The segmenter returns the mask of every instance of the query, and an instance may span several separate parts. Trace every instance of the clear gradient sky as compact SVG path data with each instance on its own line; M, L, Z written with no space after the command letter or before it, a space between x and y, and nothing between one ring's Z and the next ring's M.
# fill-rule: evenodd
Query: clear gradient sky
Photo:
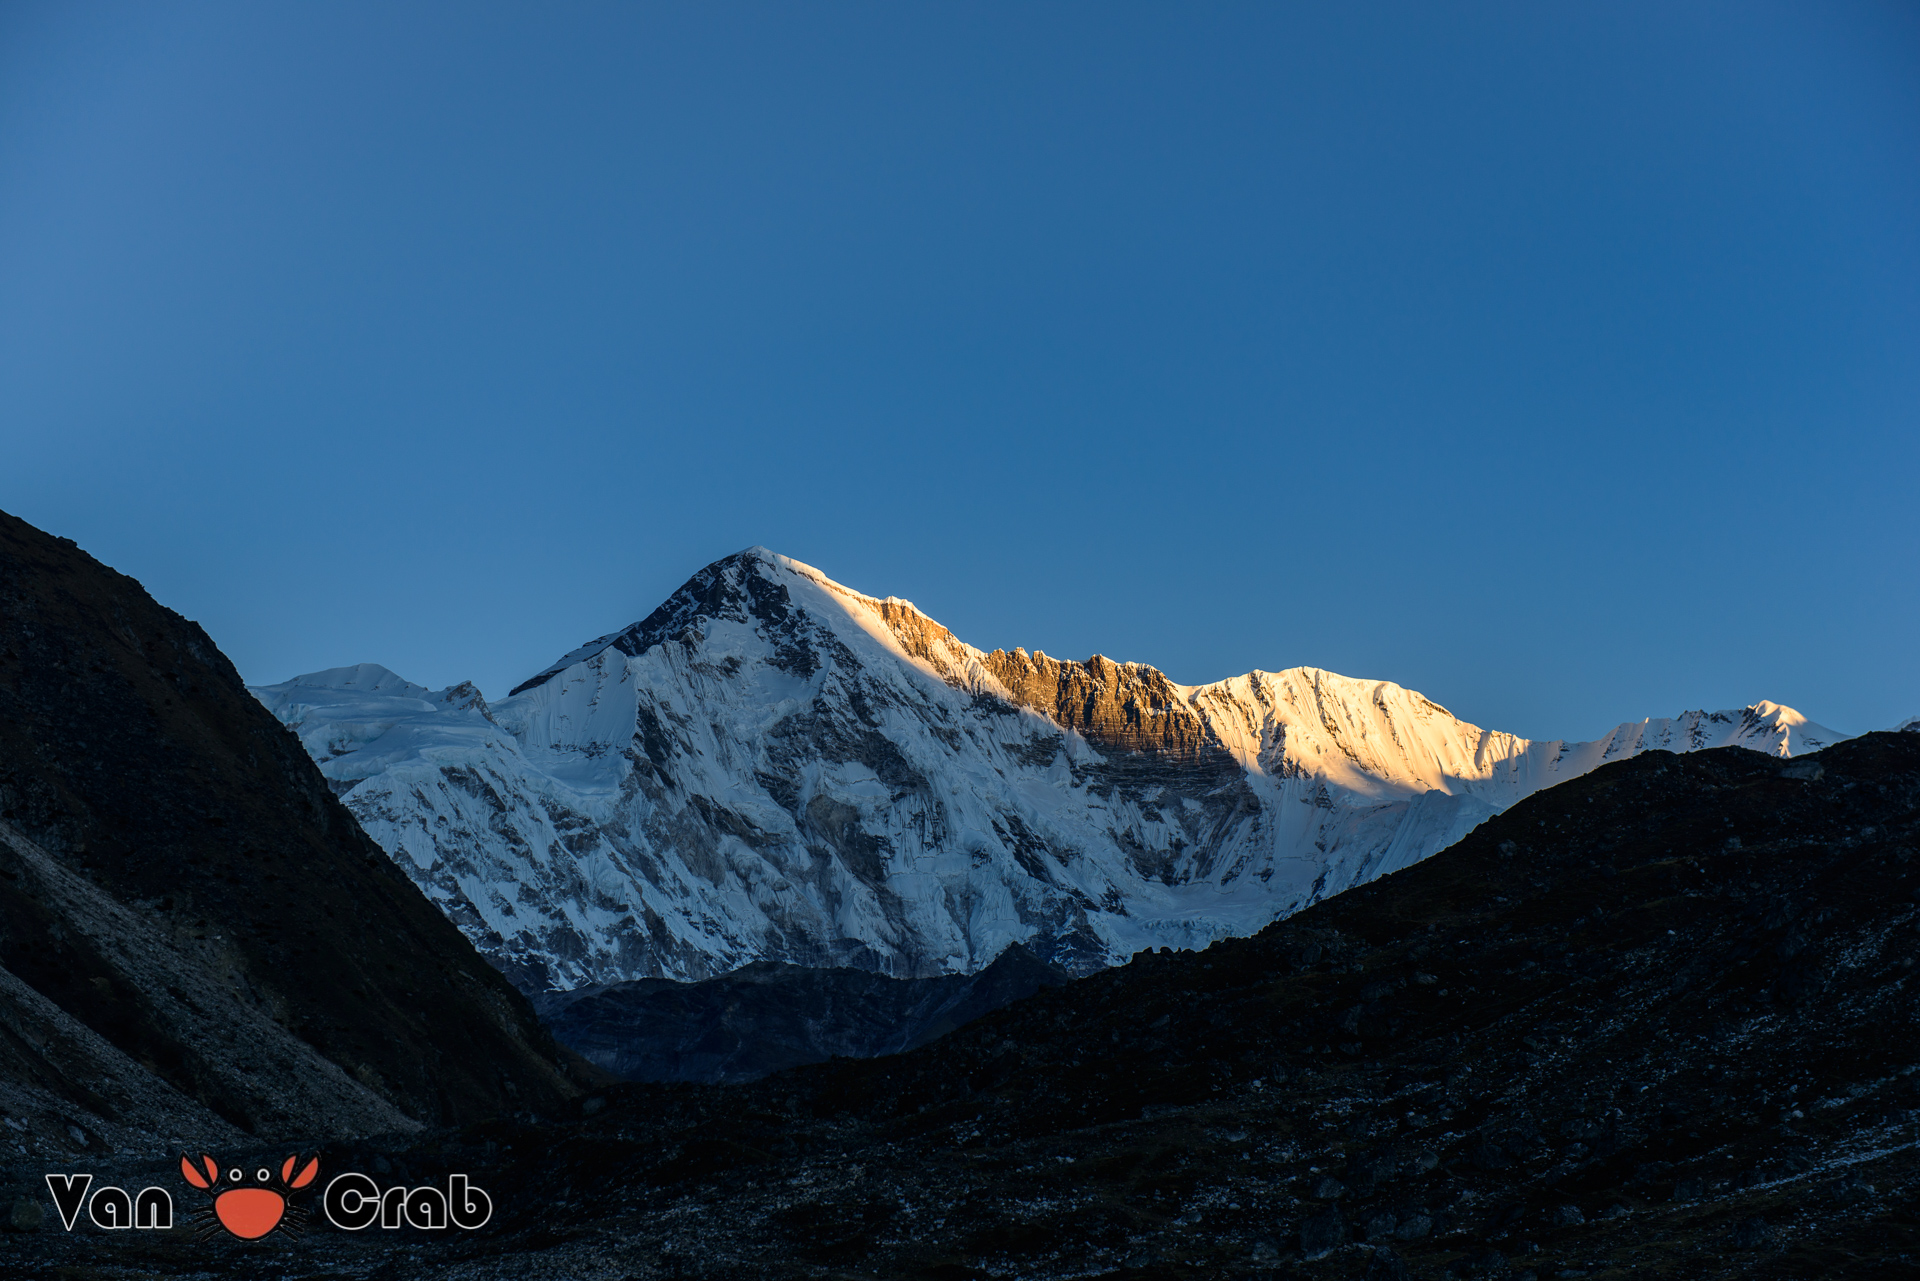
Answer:
M907 596L972 643L1149 661L1187 683L1306 663L1417 688L1471 721L1536 737L1589 737L1620 721L1773 698L1850 733L1920 713L1920 9L1911 4L615 4L11 3L0 7L0 506L80 544L207 628L252 682L366 660L435 686L470 677L493 697L581 641L639 618L704 562L758 542L864 591Z

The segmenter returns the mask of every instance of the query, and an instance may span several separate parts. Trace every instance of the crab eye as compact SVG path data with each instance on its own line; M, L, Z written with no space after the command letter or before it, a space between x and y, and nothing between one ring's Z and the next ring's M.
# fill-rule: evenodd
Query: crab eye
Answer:
M271 1176L269 1170L265 1168L261 1168L256 1172L256 1176L259 1181L264 1182L270 1181Z
M228 1171L229 1181L237 1183L243 1181L244 1176L242 1171L236 1167Z

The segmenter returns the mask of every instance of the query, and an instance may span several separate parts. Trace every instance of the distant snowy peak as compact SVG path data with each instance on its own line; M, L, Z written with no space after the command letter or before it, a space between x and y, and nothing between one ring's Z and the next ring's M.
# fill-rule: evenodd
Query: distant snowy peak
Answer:
M255 691L298 735L366 829L492 960L529 992L645 977L700 978L760 960L851 966L904 976L977 971L1015 942L1077 973L1116 962L1145 946L1191 947L1254 930L1309 903L1431 855L1528 793L1637 752L1739 745L1786 756L1842 738L1775 704L1627 724L1592 742L1533 741L1468 724L1413 690L1302 667L1183 687L1149 665L972 647L902 598L865 596L798 562L757 547L708 565L642 621L583 646L490 706L468 684L434 692L373 665L334 669Z
M467 681L436 692L415 684L376 664L359 664L300 676L278 685L253 688L253 692L282 722L294 730L337 792L402 762L461 759L478 746L503 740L480 691Z

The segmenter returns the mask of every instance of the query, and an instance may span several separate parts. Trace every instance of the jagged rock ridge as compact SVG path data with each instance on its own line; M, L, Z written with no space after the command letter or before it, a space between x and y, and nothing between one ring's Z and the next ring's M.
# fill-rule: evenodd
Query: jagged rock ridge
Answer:
M1783 756L1843 738L1775 704L1628 724L1591 743L1539 742L1478 728L1400 686L1300 667L1187 688L1144 665L974 648L901 599L869 597L758 547L710 564L642 622L583 646L490 706L468 685L434 693L372 665L316 673L255 691L301 738L362 825L496 964L529 992L647 977L698 979L761 960L865 968L901 977L973 971L1017 941L1077 974L1100 968L1150 946L1192 947L1254 931L1300 907L1428 856L1530 792L1640 751L1742 744Z

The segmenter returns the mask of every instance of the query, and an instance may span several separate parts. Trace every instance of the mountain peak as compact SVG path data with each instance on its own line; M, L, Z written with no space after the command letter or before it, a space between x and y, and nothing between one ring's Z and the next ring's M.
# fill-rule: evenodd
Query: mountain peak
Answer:
M514 980L530 991L646 977L700 978L761 960L851 967L904 976L976 971L1016 941L1075 973L1103 967L1147 946L1202 947L1424 858L1521 798L1627 755L1734 745L1790 756L1841 738L1776 704L1621 725L1594 742L1535 741L1470 725L1411 689L1305 666L1183 687L1149 664L972 647L902 597L864 595L799 562L755 546L704 566L643 620L583 645L491 707L398 684L386 708L357 688L331 703L303 687L259 691L306 743L360 821Z
M816 572L757 544L711 563L697 572L656 609L636 623L597 638L565 654L552 665L511 689L510 697L541 686L565 669L613 648L632 657L662 641L681 632L696 619L740 611L741 602L772 593L756 592L748 586L749 582L771 583L781 570Z

